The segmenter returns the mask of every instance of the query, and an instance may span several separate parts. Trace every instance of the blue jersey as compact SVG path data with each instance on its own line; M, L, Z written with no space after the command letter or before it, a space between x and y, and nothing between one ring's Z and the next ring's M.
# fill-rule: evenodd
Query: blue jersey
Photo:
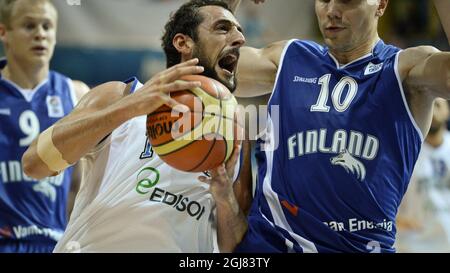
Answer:
M48 79L37 87L33 91L21 92L19 87L7 80L0 78L0 252L25 249L16 242L43 243L54 245L61 236L66 226L66 205L72 171L71 168L57 176L37 181L26 176L23 172L21 164L21 157L30 144L39 134L73 109L75 100L70 80L62 75L50 70ZM17 247L13 249L7 247L5 242L14 243ZM6 61L1 61L0 70L6 65ZM34 94L32 97L26 98L29 93Z
M249 231L236 251L346 252L395 252L393 246L396 232L395 221L398 207L406 190L424 138L409 110L397 68L398 64L399 49L385 44L380 40L370 54L341 67L326 48L312 42L294 40L289 42L283 53L272 96L269 102L268 128L265 138L258 141L261 145L257 154L258 166L258 181L255 199L249 218Z

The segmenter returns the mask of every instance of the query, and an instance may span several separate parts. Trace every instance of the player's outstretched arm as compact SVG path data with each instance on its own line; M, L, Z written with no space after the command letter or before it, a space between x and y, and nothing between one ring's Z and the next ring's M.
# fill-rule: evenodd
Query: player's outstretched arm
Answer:
M241 48L237 71L237 88L233 95L239 97L251 97L263 95L272 92L273 87L278 69L280 58L287 41L280 41L271 44L264 48L258 49L259 48L245 47Z
M450 45L450 15L449 17L450 11L450 1L446 0L434 0L434 4L437 10L442 24L448 40Z
M419 90L427 96L433 99L437 97L441 97L448 100L450 99L450 52L442 52L435 48L430 46L418 46L420 47L409 48L400 53L399 60L399 70L403 83L411 89Z
M241 2L241 0L225 0L225 1L228 5L234 14L237 10ZM252 1L257 4L262 3L266 0L252 0Z
M238 97L253 97L263 95L271 92L272 90L276 75L281 54L287 41L280 41L271 44L264 48L242 47L240 51L240 57L236 74L237 74L237 89L233 94ZM225 0L231 9L235 14L242 0ZM264 0L252 0L255 4L264 3Z
M164 104L173 107L179 104L169 97L169 92L193 88L200 86L199 82L192 82L176 81L183 75L199 74L203 71L203 67L197 66L198 59L194 59L167 69L151 78L138 92L128 95L131 85L126 85L121 82L109 82L96 87L86 94L71 113L40 134L24 154L22 161L24 172L29 176L37 179L56 174L76 162L116 128L129 119L152 112Z
M223 2L226 2L233 13L234 14L235 14L241 2L241 0L226 0Z

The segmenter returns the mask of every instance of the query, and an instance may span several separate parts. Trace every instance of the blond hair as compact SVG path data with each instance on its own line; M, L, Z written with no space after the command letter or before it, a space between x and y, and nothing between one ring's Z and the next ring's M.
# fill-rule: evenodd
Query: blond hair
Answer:
M0 23L5 25L8 27L10 27L10 21L14 5L18 0L0 0ZM49 3L53 6L54 6L51 0L42 0ZM33 2L38 2L35 0L33 0Z

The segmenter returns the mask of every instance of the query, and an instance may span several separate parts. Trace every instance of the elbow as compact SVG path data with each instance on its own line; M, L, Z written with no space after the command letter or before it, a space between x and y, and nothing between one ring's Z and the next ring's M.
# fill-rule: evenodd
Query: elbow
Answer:
M39 160L37 159L37 155L33 152L31 147L23 154L21 162L22 162L23 173L29 177L36 179L41 179L47 176L49 175L47 175L42 173L42 167L40 168Z
M30 155L30 149L28 149L23 155L21 160L22 164L23 171L27 176L35 178L34 177L34 175L36 171L33 163L32 158Z

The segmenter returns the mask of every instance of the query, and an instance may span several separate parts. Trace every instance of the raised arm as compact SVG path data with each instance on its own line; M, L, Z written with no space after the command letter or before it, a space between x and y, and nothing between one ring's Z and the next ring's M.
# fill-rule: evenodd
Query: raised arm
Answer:
M440 97L450 99L450 52L442 52L431 46L421 46L419 47L409 48L401 52L399 56L399 61L398 68L401 80L404 88L407 101L413 117L421 131L423 136L427 135L431 124L432 110L433 103L435 98Z
M286 43L286 41L281 41L268 45L267 47L259 49L250 47L242 47L240 51L240 57L237 70L237 88L233 95L239 97L251 97L263 95L271 92L272 91L278 67L280 57ZM242 1L240 0L225 0L229 5L234 14ZM252 0L255 4L263 3L265 0Z
M450 52L442 52L435 48L430 46L421 46L419 47L409 48L400 53L399 62L399 66L400 74L404 83L408 87L412 89L419 90L425 95L432 98L441 97L446 99L450 99Z
M172 107L178 105L176 101L170 98L169 92L197 87L201 83L177 81L182 75L197 74L203 72L203 67L196 66L198 60L194 59L168 69L156 75L146 83L138 92L128 95L131 85L126 86L123 82L112 82L101 85L93 89L85 95L74 110L67 116L59 121L39 135L25 153L22 159L24 171L28 176L38 179L48 176L54 175L76 162L116 128L126 121L134 117L151 113L165 103Z
M224 0L224 2L226 2L233 13L234 14L235 14L241 2L241 0Z
M450 11L450 1L446 0L434 0L434 4L437 10L442 24L448 40L450 45L450 15L449 17Z
M260 49L249 47L242 47L240 57L238 64L237 72L237 88L233 95L240 97L251 97L263 95L272 92L279 64L280 58L287 41L280 41L271 44L264 48Z
M224 0L229 6L233 13L235 14L241 2L241 0ZM264 3L265 0L252 0L255 4Z

